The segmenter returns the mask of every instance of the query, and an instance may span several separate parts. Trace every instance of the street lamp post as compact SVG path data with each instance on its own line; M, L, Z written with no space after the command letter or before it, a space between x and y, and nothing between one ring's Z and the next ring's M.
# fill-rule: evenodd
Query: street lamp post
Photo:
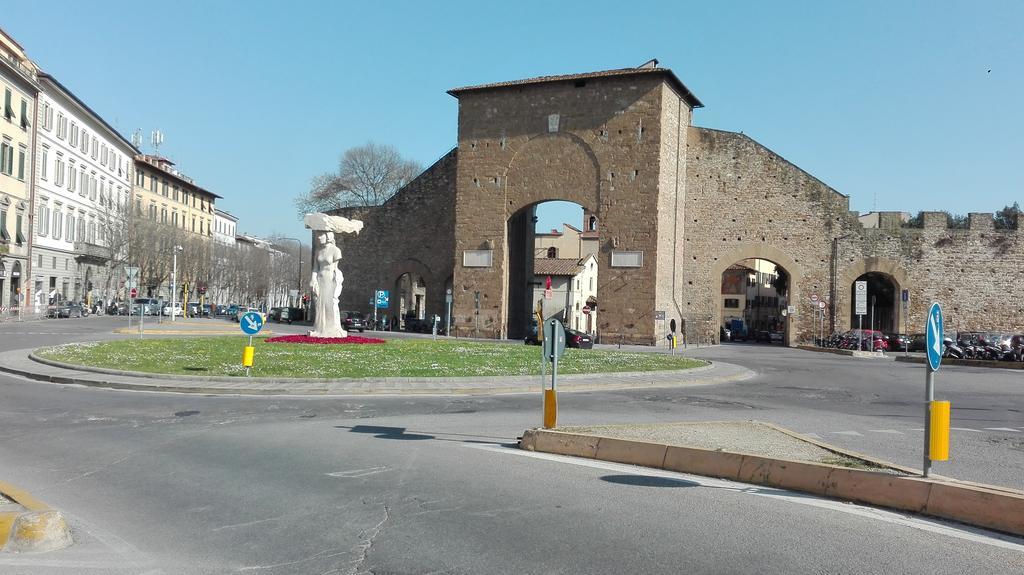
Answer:
M171 317L172 322L175 322L176 318L176 304L177 282L176 284L177 276L177 255L179 251L184 251L181 245L175 245L173 249L172 287L172 294Z

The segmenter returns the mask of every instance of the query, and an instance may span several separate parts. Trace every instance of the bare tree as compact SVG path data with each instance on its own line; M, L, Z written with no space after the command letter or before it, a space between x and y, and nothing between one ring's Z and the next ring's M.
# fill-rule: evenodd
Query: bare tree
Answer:
M421 172L423 168L414 161L403 158L393 146L370 143L349 149L342 155L337 172L320 175L313 179L310 191L297 198L295 204L301 214L327 211L344 207L381 205Z

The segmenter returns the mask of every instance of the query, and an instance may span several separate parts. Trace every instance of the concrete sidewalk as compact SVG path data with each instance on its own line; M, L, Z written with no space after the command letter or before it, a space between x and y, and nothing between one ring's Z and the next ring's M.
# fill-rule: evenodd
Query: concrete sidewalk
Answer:
M438 395L539 393L542 388L541 375L501 377L374 378L331 380L276 378L212 377L155 374L73 366L33 357L31 348L0 353L0 371L41 381L129 390L186 393L247 395L300 395L431 394ZM648 372L564 375L559 377L557 391L605 391L627 389L707 385L744 380L754 376L755 372L737 365L717 362L709 366L683 371L654 371ZM549 384L550 375L542 383Z

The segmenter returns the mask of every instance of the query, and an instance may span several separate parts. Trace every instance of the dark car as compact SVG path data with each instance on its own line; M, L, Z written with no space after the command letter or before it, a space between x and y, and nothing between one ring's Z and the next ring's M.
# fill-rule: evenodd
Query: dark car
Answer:
M295 321L304 321L305 314L303 308L293 307L282 307L280 314L280 321L285 322L290 324Z
M342 326L345 330L350 331L356 330L361 333L365 331L365 324L362 312L356 311L340 311L340 317Z
M922 352L926 351L926 334L914 334L910 336L909 351L914 352ZM953 339L955 340L955 336Z
M280 322L282 317L282 308L278 307L274 307L269 310L267 317L267 320L270 321Z
M566 342L566 347L585 349L592 349L594 344L593 337L589 334L569 328L565 328Z
M56 313L56 317L61 318L73 318L71 317L79 318L83 317L83 308L78 302L65 302L57 307Z
M235 318L239 309L239 304L229 304L225 310L225 315L232 317L230 318Z
M883 335L888 345L888 350L893 351L909 351L912 343L912 337L905 334L892 333Z
M217 316L227 315L228 313L228 306L221 304L217 304L215 312Z

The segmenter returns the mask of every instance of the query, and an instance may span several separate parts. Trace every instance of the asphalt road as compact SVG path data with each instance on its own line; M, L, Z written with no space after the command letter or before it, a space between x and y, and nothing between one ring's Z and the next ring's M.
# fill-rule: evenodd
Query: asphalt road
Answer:
M70 516L77 544L63 551L34 555L0 554L0 573L316 573L1024 573L1024 540L787 492L613 464L526 453L509 447L523 430L540 423L539 398L530 396L386 397L329 398L221 397L116 391L47 384L0 376L0 478L24 487ZM745 365L760 375L740 383L680 389L561 394L559 424L745 419L771 421L842 446L913 466L920 466L923 372L919 366L740 344L686 352ZM936 473L1019 487L1024 466L1024 373L950 367L937 375L937 396L954 401L954 426L974 430L954 432L952 462L936 464ZM15 349L61 342L112 337L113 317L0 325L0 350Z

